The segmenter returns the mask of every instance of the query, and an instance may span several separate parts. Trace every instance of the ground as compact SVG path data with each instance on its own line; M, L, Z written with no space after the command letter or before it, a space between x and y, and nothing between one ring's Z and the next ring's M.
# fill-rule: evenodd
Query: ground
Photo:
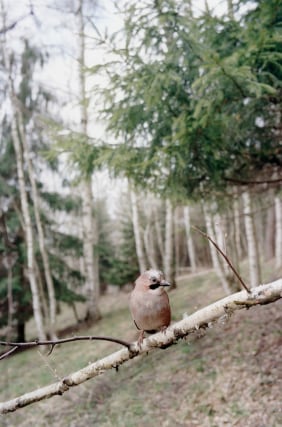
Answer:
M153 427L157 426L196 427L282 427L282 369L281 365L282 323L282 300L275 303L236 312L227 322L215 325L204 334L200 332L165 350L157 350L132 360L120 367L119 371L109 371L67 392L61 397L54 397L1 417L0 426L33 426L83 427L88 426L111 427ZM49 356L36 350L29 350L1 362L1 379L0 400L4 401L52 382L120 348L116 344L99 342L80 342L61 345ZM174 321L181 319L184 313L188 314L224 296L214 273L206 272L200 275L183 277L178 280L178 288L170 293ZM137 337L127 306L128 294L120 293L103 297L101 302L103 319L97 324L78 333L83 334L107 335L132 340ZM61 319L63 326L70 320L70 315L64 309ZM272 280L270 267L266 275L268 281Z

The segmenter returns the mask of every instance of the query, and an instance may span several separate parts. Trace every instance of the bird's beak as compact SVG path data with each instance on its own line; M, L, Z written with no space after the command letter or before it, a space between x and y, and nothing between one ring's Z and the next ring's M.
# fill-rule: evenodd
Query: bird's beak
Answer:
M166 281L162 281L161 280L160 285L164 287L169 287L170 285L170 283Z

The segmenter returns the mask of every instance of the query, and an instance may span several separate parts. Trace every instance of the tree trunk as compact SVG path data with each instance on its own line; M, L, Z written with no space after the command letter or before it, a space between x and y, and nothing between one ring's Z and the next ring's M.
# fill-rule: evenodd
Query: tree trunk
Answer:
M160 211L160 208L159 210L155 204L153 207L153 212L154 222L156 233L156 240L158 245L158 249L160 253L163 262L164 256L164 238L161 225L160 218L158 214L158 211Z
M242 257L242 251L241 240L240 235L241 237L240 226L240 215L239 200L237 191L235 189L235 193L233 201L233 207L234 227L234 235L236 252L238 260L238 265Z
M194 244L191 233L190 216L190 207L185 205L184 210L184 222L186 234L187 244L188 254L190 262L191 271L193 274L196 270L196 258Z
M275 244L275 252L276 268L281 268L282 266L282 202L279 196L275 196L275 215L276 223Z
M214 268L217 275L226 294L230 294L231 292L228 281L225 275L223 267L219 259L219 256L217 251L213 244L209 241L209 244L212 261L213 267ZM212 239L216 242L215 236L213 228L213 221L212 216L207 205L203 202L203 208L206 225L207 233Z
M275 253L275 208L273 207L272 200L274 199L272 190L271 193L272 197L270 198L271 202L269 203L269 207L267 211L266 220L265 231L266 232L261 235L264 235L264 243L262 246L264 249L263 254L263 258L265 261L269 260L273 258Z
M94 246L96 237L94 233L95 227L93 223L92 204L92 189L91 180L87 181L85 179L81 185L82 193L82 201L83 247L85 271L85 275L86 281L85 286L87 298L87 307L86 320L97 320L101 317L98 304L99 294L99 283L98 260L98 254L94 253Z
M149 267L158 270L159 268L158 266L154 240L153 230L149 223L148 225L147 223L144 233L144 244L148 261L149 263Z
M173 246L174 255L175 275L179 275L180 265L180 244L179 227L178 212L178 208L177 206L174 210L173 215L173 224L174 248Z
M86 320L97 320L101 317L98 304L99 292L99 286L98 254L93 247L98 240L96 219L93 215L93 197L91 176L87 176L81 183L82 199L82 217L83 239L83 248L85 268L85 273L86 283L85 285L87 297L87 307ZM79 0L79 5L77 13L78 17L79 43L79 56L78 60L79 68L79 75L80 111L80 131L82 135L86 137L88 133L88 100L86 94L85 65L85 29L83 11L84 0Z
M9 67L9 63L7 55L6 47L2 44L3 57L6 70L9 74L8 76L9 80L9 95L11 104L12 118L12 136L13 144L16 156L16 163L19 186L21 206L24 224L24 228L27 251L27 275L29 280L32 297L33 311L39 339L42 340L46 339L46 335L44 328L43 320L40 306L40 302L38 286L36 280L34 261L34 244L31 218L29 210L28 201L25 185L24 168L24 163L22 149L17 126L17 109L18 111L17 102L18 102L14 92L13 81Z
M254 222L252 212L252 207L250 193L246 191L242 195L244 208L245 222L245 228L247 241L248 253L249 266L250 284L251 287L258 286L261 282L260 266L256 235Z
M134 234L135 240L136 252L138 260L140 274L147 270L147 266L146 257L143 245L142 236L141 226L140 224L138 206L136 193L132 190L130 190L131 203L132 207L132 218Z
M34 174L34 169L32 164L31 157L29 151L29 147L26 139L26 135L24 127L22 113L19 107L17 111L19 122L19 131L23 147L23 153L27 162L29 179L31 185L33 204L34 211L38 235L38 239L39 247L43 263L45 280L47 285L49 313L48 313L50 333L52 339L57 339L56 332L56 301L54 285L50 267L49 258L45 245L45 239L43 227L40 215L40 201L36 182Z
M173 222L174 217L173 212L173 207L170 200L168 198L166 201L166 207L165 230L165 242L164 265L164 273L166 278L171 285L171 289L176 288L175 275L174 256L174 252L173 247L174 249Z
M234 17L234 11L233 0L227 0L227 5L228 15L229 19L232 19L233 21Z
M40 302L38 286L36 281L34 259L34 244L31 219L28 204L27 196L25 187L25 183L22 152L16 126L15 116L12 119L12 133L14 148L16 153L17 169L20 192L21 203L21 207L23 215L25 232L25 236L27 248L27 273L31 289L34 316L38 333L38 339L43 340L47 338L44 330L43 321L40 305Z

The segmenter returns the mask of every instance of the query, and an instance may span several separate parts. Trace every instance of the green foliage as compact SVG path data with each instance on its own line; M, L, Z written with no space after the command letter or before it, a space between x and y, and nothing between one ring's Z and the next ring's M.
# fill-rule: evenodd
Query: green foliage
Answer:
M59 193L51 192L46 192L42 191L41 194L42 199L46 201L52 210L64 211L68 213L73 212L75 212L79 210L81 203L78 199L71 195L63 195Z
M103 92L105 101L104 116L109 124L108 128L121 143L108 151L106 159L116 173L122 173L139 184L145 185L151 190L168 195L176 194L180 197L201 197L215 191L224 192L229 179L253 179L267 167L282 167L282 153L276 130L281 100L281 3L277 0L253 2L252 8L243 9L244 1L238 1L238 13L235 18L228 16L216 17L206 12L197 18L192 17L189 1L164 0L149 4L131 3L125 13L125 48L111 52L119 59L108 64L107 71L111 82ZM119 60L122 65L118 68L116 64Z
M0 214L5 220L5 224L1 228L0 251L0 326L6 325L8 320L8 301L7 296L8 272L4 267L2 260L6 253L14 253L17 258L12 270L12 290L14 306L13 323L16 326L24 324L32 315L32 303L30 287L26 273L27 267L25 235L22 216L16 162L11 131L11 117L7 115L3 117L1 129L0 150ZM42 191L42 185L37 179L37 186L40 196L50 208L41 212L41 219L45 232L45 243L47 251L52 254L50 260L52 273L55 283L55 290L57 298L66 302L81 301L85 299L80 295L81 284L85 281L78 271L68 266L66 259L68 255L78 257L82 252L82 243L76 238L55 231L51 210L70 213L78 210L81 202L73 197ZM54 96L37 87L33 79L35 69L43 60L42 53L31 45L28 41L24 41L23 51L17 68L21 70L21 74L16 81L15 91L24 116L24 126L28 127L27 140L30 151L33 155L35 174L38 166L42 167L42 158L39 154L39 150L44 150L49 143L48 137L42 134L42 130L38 124L38 112L43 113ZM43 289L47 296L47 289L34 219L33 205L30 193L30 184L26 175L26 189L31 217L32 217L36 263L40 269L36 278L41 278ZM57 160L52 159L44 162L44 167L48 170L57 168ZM5 231L6 239L2 238L2 231ZM59 252L60 256L54 255L55 250Z

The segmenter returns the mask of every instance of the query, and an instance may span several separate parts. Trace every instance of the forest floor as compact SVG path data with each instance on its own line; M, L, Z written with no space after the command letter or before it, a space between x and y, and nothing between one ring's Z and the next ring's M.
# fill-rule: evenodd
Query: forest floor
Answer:
M203 336L202 332L194 335L165 350L157 350L132 360L120 367L119 371L110 371L66 392L63 396L49 399L0 417L0 426L19 427L42 426L71 427L97 426L102 427L232 427L282 427L282 300L275 303L237 312L225 323L217 324ZM5 401L55 381L118 349L118 345L102 342L75 342L56 347L50 357L36 349L25 351L0 362L1 373L0 400ZM224 296L215 274L210 272L178 279L178 288L170 293L173 316L173 321L180 320L184 314L188 314ZM128 310L128 294L120 293L102 297L101 306L103 317L99 323L83 330L80 334L106 335L131 340L136 339L137 335ZM60 317L60 325L65 328L74 320L70 310L64 309ZM265 264L264 284L275 279L273 265ZM29 334L33 333L31 324ZM78 310L84 310L81 304Z

